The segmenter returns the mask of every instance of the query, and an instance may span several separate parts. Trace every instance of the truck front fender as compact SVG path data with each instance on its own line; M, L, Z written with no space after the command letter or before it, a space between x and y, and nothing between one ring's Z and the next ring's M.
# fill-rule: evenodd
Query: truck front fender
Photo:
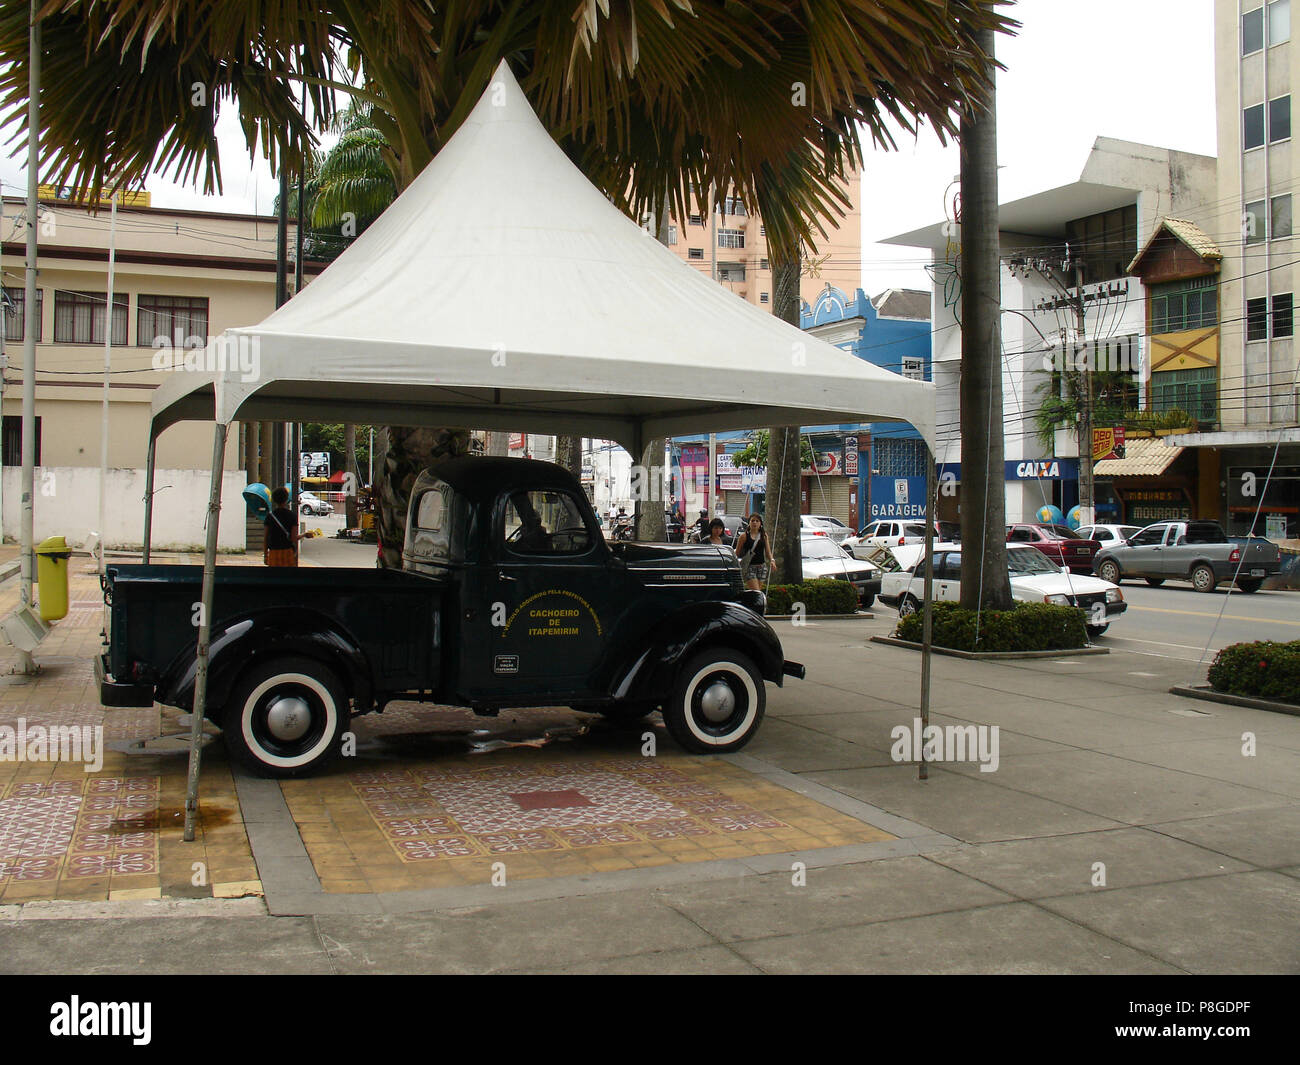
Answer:
M637 643L627 648L614 665L607 679L607 690L615 699L662 700L670 694L678 667L700 649L712 646L727 646L743 652L753 658L762 676L780 687L786 674L784 658L779 638L766 620L746 607L731 602L707 602L690 605L662 619Z
M290 655L313 658L337 672L361 713L368 708L374 692L370 663L354 639L326 616L306 609L277 608L223 621L213 631L210 642L207 703L208 717L224 706L239 675L249 667L268 658ZM157 686L158 702L190 710L193 705L196 665L196 649L188 646L168 667Z

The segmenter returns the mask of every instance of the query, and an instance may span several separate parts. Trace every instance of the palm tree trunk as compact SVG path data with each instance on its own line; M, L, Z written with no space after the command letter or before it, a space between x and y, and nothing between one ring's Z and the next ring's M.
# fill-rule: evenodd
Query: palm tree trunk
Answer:
M634 500L636 538L641 541L654 542L665 542L667 538L667 526L665 518L665 503L659 490L661 484L666 486L670 471L662 467L667 442L665 438L657 438L647 442L642 455L633 457L646 473L641 480L641 489ZM669 194L666 189L662 200L656 228L657 239L668 247L671 211Z
M556 463L569 471L579 481L581 477L581 438L569 435L557 436L556 451Z
M765 525L771 540L776 572L772 580L790 584L799 584L803 580L800 545L801 483L801 426L777 426L769 429ZM773 313L798 328L800 320L799 286L800 264L797 256L791 260L773 260Z
M356 428L354 424L349 423L344 425L344 452L345 487L353 489L345 496L345 515L346 527L350 529L357 528L359 523L358 514L358 502L356 492L356 486L359 481L357 474L356 449Z
M380 568L400 569L410 492L418 475L439 460L469 453L469 429L391 427L387 429L387 448L376 475L379 506Z
M1013 606L1007 568L1001 338L1001 277L998 213L996 94L992 87L987 96L961 118L962 266L962 356L960 388L962 464L961 507L962 543L961 606L971 609L1009 609ZM989 58L989 79L993 79L994 32L980 32L978 42Z

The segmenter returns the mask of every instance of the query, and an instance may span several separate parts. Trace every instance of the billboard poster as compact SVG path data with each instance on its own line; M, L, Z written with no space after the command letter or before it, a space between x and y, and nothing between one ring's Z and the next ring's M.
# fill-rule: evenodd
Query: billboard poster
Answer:
M853 477L858 477L859 448L857 436L850 436L845 439L844 458L844 467L843 471L846 476Z

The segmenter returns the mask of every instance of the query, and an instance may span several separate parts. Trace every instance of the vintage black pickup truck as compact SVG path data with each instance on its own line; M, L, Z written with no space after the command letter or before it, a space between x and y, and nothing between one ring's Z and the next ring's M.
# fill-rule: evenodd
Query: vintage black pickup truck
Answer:
M763 617L763 594L744 590L738 565L729 548L606 542L584 493L568 471L552 464L520 459L465 457L444 462L417 479L411 497L402 570L217 567L206 713L222 728L230 754L262 775L284 777L308 773L336 756L351 716L380 710L394 699L461 706L489 716L504 708L562 705L632 721L661 708L670 735L687 750L704 753L736 751L754 736L765 711L765 680L781 685L785 676L804 677L804 666L785 660L777 635ZM109 618L97 671L104 705L193 707L201 567L161 565L109 565L103 583Z

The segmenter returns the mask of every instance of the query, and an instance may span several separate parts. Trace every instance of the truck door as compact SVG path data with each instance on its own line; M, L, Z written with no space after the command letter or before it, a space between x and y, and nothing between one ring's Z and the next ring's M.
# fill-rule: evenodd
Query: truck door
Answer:
M617 604L622 598L603 538L585 506L563 489L517 490L499 500L493 518L495 581L490 576L485 591L494 596L491 643L483 666L503 689L536 695L590 692L592 675L603 655Z
M1163 542L1166 535L1167 526L1158 525L1147 528L1130 539L1130 548L1119 555L1120 565L1126 575L1135 576L1163 576Z

